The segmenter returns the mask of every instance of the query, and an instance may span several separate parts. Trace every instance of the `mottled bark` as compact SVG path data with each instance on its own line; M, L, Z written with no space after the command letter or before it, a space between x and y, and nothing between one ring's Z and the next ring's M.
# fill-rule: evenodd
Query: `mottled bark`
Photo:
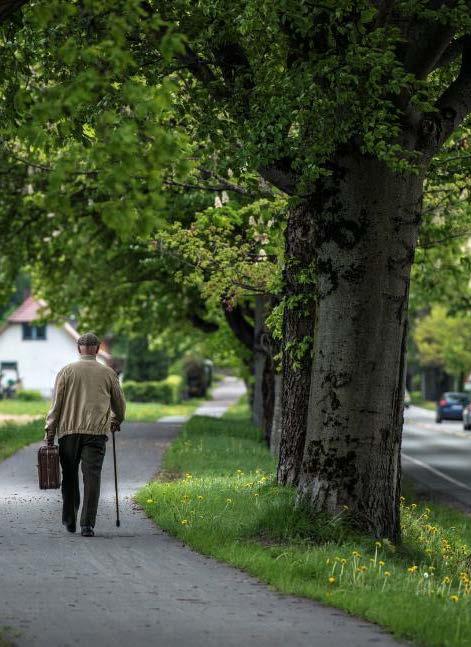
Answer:
M314 258L314 220L313 205L305 201L290 209L285 232L284 306L283 323L283 350L281 412L281 434L277 477L280 484L297 484L301 467L304 448L311 376L312 359L311 355L315 305L314 272L313 264Z
M279 457L281 434L281 413L282 409L281 405L282 389L282 375L278 373L274 377L274 408L270 439L270 449L273 456L277 458Z
M305 447L299 483L300 497L308 500L314 510L336 514L347 506L352 519L361 529L379 537L399 541L400 450L402 429L409 280L420 220L423 179L421 175L395 174L379 162L358 155L336 160L333 175L325 181L325 188L319 202L315 239L318 282L310 398Z
M263 407L261 428L266 443L270 448L272 427L275 407L275 366L270 352L268 352L265 357L265 361L262 380L262 399Z

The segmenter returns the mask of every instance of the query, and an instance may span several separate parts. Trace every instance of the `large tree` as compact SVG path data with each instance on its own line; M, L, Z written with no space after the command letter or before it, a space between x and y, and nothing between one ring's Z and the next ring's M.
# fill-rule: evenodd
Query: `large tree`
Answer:
M454 147L471 106L470 4L456 0L302 2L246 0L192 3L188 0L151 1L135 3L136 12L118 32L132 54L132 88L143 78L149 89L174 80L169 94L175 113L167 123L189 136L185 141L203 142L229 164L236 179L250 170L291 197L286 238L285 350L291 351L284 371L299 370L292 361L293 349L300 353L302 374L307 376L306 359L313 348L309 400L305 388L290 388L289 380L284 379L281 481L298 482L299 492L315 510L337 512L347 506L359 527L378 536L399 540L400 457L409 281L421 220L424 182L439 151ZM91 1L77 18L86 22L86 34L108 30L106 12ZM87 110L85 136L110 137L99 113ZM96 58L106 71L107 39L102 39ZM65 62L77 73L85 57L80 54ZM131 193L139 204L141 186L132 173ZM194 163L194 178L208 178L208 168ZM101 205L106 203L106 185L96 186ZM100 87L99 102L114 95ZM185 159L194 161L194 150L187 146ZM174 25L183 38L175 36Z
M187 37L186 53L178 57L187 83L185 108L201 128L218 129L220 146L232 147L235 165L250 164L268 181L293 197L293 209L304 210L304 216L289 219L303 245L297 247L300 271L309 271L312 257L316 270L315 317L312 323L313 349L309 410L299 482L300 495L309 501L313 509L336 512L347 506L358 526L376 535L399 539L400 450L402 425L409 280L421 220L423 187L431 161L466 118L471 107L470 8L466 2L365 2L223 2L194 5L184 2L148 3L149 14L159 8ZM296 410L289 398L297 391L285 394L285 405ZM288 227L287 237L297 236Z

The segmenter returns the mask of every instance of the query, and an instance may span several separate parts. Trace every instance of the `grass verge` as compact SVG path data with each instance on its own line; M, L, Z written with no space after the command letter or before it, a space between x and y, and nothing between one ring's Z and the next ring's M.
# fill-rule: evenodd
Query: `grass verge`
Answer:
M44 413L27 406L23 410L15 407L4 407L3 405L17 404L26 405L42 405L42 402L20 402L7 400L9 401L0 401L0 414L17 415L25 414L42 416L38 419L27 423L5 421L0 424L0 461L4 460L26 445L42 440L44 436ZM126 422L154 422L163 416L178 415L190 415L200 404L202 400L191 400L181 404L171 405L166 405L155 403L128 403Z
M173 415L190 415L201 404L201 400L193 399L177 404L169 405L158 403L143 403L127 402L126 422L154 422L161 417ZM35 415L44 417L48 410L50 404L47 400L39 401L22 401L11 399L13 400L0 400L0 415L9 415L13 416L22 415Z
M471 531L468 516L441 505L402 502L403 546L396 548L386 541L376 542L351 530L341 515L333 520L319 515L313 519L305 509L294 506L295 490L276 486L274 479L274 462L261 440L258 432L249 422L240 405L221 420L201 417L193 418L165 454L163 478L147 485L138 492L135 499L158 524L196 550L241 568L285 593L313 598L380 624L398 636L414 640L419 644L440 647L458 647L471 645L471 590L470 561ZM169 474L173 475L173 480L163 480Z
M433 411L437 410L436 409L436 402L429 400L423 399L420 391L410 393L411 400L411 404L420 407Z
M24 446L34 442L40 441L44 435L44 423L40 420L36 420L23 425L8 423L0 425L0 461L6 459Z

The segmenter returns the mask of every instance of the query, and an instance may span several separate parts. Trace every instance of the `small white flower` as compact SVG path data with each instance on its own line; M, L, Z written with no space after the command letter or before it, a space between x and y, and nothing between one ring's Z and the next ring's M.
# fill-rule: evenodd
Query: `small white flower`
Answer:
M214 206L216 208L220 208L224 205L223 204L219 196L217 196L215 197Z
M426 580L429 576L430 575L426 572L425 573L424 571L423 576Z

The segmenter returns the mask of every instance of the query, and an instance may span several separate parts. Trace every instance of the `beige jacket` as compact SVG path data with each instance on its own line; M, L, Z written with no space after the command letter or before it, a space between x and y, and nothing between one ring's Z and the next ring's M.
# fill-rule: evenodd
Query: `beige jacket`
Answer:
M65 435L74 433L95 434L107 434L110 430L111 422L119 424L123 421L125 412L125 399L117 376L114 370L99 363L94 355L81 355L80 360L69 364L59 371L56 378L52 405L47 415L45 427L48 439L55 438L56 432L59 438Z

